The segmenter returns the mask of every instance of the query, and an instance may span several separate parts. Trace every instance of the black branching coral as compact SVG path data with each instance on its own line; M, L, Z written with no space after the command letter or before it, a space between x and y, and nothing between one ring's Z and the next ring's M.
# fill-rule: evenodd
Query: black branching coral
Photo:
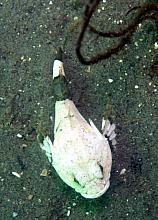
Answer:
M133 8L128 11L126 15L130 13L132 11L137 11L135 18L129 23L127 27L122 28L118 31L104 32L98 30L90 24L90 22L91 18L98 6L101 1L102 0L90 0L88 4L87 4L85 8L83 22L79 36L77 40L76 49L76 53L79 60L82 64L89 65L98 63L100 61L108 58L122 50L125 45L130 42L131 39L136 29L139 24L146 20L152 20L155 24L158 29L158 3L145 3L139 6ZM110 38L115 38L119 37L120 38L119 43L112 47L105 49L105 50L98 53L90 58L86 57L82 54L81 49L83 45L83 40L88 27L89 31L94 33L98 35L98 36Z

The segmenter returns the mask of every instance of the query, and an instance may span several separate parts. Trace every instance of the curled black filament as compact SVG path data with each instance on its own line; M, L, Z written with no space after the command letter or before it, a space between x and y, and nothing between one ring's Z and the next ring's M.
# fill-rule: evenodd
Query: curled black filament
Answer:
M122 50L125 45L130 42L131 39L138 25L142 22L146 20L153 20L158 28L158 3L145 3L142 5L133 8L129 10L126 14L126 15L130 13L132 11L137 10L137 13L134 19L129 23L127 27L121 28L120 30L116 31L103 32L98 30L90 24L90 22L91 18L98 6L101 0L90 0L88 4L86 5L84 13L84 17L83 22L79 36L77 40L76 47L76 53L79 60L82 64L89 65L98 63L100 61L108 58ZM84 37L88 27L91 32L92 32L96 34L101 37L115 38L120 37L120 42L115 45L100 52L90 58L86 58L82 53L81 50L83 42Z

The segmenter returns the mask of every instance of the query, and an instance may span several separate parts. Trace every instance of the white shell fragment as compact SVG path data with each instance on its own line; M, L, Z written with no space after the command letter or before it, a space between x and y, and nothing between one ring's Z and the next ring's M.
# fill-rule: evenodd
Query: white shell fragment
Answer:
M19 132L17 135L18 138L22 138L23 137Z
M49 175L48 170L47 169L43 169L41 173L40 172L40 176L45 177Z
M121 175L125 174L126 170L124 167L120 172L120 176Z
M11 174L19 178L21 178L21 174L23 173L20 174L16 172L12 171L14 172L10 172L13 173Z
M113 82L113 79L108 79L108 82L111 83Z

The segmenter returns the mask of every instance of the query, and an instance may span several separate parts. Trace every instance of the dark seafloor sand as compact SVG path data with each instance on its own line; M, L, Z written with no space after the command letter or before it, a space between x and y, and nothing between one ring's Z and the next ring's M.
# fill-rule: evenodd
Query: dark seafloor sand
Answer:
M82 0L55 0L51 1L45 0L1 0L0 5L0 220L7 220L15 219L20 220L49 220L58 219L87 220L97 219L110 220L158 220L158 90L158 76L150 77L150 67L157 52L153 45L157 39L157 31L152 22L146 22L139 27L130 45L117 55L90 68L80 64L75 53L75 47L76 37L79 31L78 19L82 18L84 5ZM109 115L117 125L117 146L113 153L113 164L110 189L105 195L98 199L92 200L86 200L62 182L48 161L45 155L39 147L36 138L36 132L37 124L41 123L48 134L52 136L53 126L50 120L50 116L54 111L54 101L51 89L51 74L53 61L57 47L61 45L65 34L67 37L64 60L66 73L69 81L73 99L81 112L86 118L90 117L100 129L102 115ZM126 0L108 0L100 6L101 11L96 13L93 22L105 30L118 27L117 21L124 20L124 13L128 11L130 5L135 6L142 1ZM85 47L85 53L89 54L96 49L105 47L110 44L109 39L94 39L90 34L87 40L90 44ZM40 177L41 171L46 168L50 172L50 176ZM20 178L11 174L12 172L23 173ZM126 169L124 174L120 175L121 169ZM109 83L110 78L113 82Z

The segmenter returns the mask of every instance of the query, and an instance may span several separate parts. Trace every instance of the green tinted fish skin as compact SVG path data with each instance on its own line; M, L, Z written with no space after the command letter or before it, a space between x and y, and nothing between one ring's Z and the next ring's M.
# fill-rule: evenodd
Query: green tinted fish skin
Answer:
M65 77L61 75L59 76L54 78L53 81L53 91L52 91L56 101L60 101L70 98L70 95L68 87L68 83Z

